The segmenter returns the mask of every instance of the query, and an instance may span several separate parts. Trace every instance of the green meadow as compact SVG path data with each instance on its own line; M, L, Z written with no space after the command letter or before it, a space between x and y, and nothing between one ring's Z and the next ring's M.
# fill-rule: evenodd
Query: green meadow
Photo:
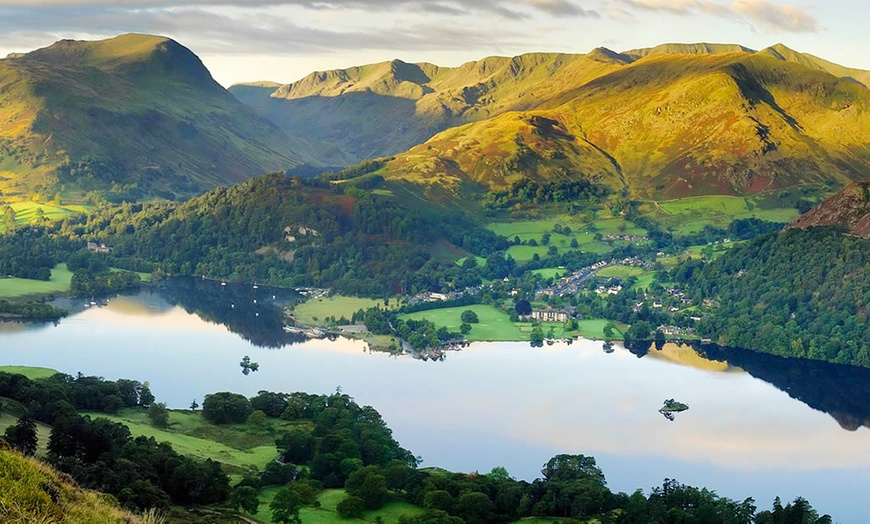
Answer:
M470 305L465 306L437 309L406 314L399 317L405 320L409 319L416 320L426 319L432 322L438 327L444 326L453 332L458 332L462 322L460 318L462 312L466 310L473 310L479 318L479 323L471 324L472 328L466 338L470 341L509 341L524 340L529 337L523 335L518 323L511 322L509 315L490 305Z
M295 306L293 310L292 315L299 323L309 325L322 324L325 318L333 315L337 320L343 316L349 320L355 312L361 309L365 310L377 305L384 306L383 300L335 295L326 298L310 299Z
M531 273L539 276L545 279L551 278L556 279L560 278L565 275L571 272L565 268L541 268L543 269L532 270Z
M725 229L734 219L754 218L776 222L789 222L798 216L798 211L793 207L788 207L774 199L772 200L764 196L746 197L714 195L708 196L690 197L648 204L645 209L652 210L656 219L676 234L689 234L701 231L706 225Z
M0 372L12 374L18 374L23 375L32 380L49 377L58 373L56 370L42 367L20 366L0 366Z
M41 294L60 293L69 291L71 282L72 274L67 268L66 264L62 263L55 266L52 270L50 280L44 281L16 278L0 278L0 298L10 298L30 295Z
M385 524L398 524L399 518L403 515L415 516L425 513L425 509L400 500L394 500L388 502L378 510L366 510L361 519L345 519L339 516L336 511L337 505L348 496L344 489L327 489L320 493L317 498L320 507L303 507L300 512L300 517L303 524L333 524L337 522L357 523L374 522L381 522ZM271 487L259 491L260 504L255 517L260 521L269 523L273 522L271 516L269 505L281 487Z

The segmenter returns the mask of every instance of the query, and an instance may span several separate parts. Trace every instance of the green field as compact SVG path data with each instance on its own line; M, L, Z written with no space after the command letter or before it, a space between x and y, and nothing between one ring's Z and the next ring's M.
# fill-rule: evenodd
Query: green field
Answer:
M432 322L438 327L444 326L453 332L458 332L461 324L460 315L464 310L473 310L477 315L480 322L472 325L472 329L466 338L470 341L509 341L524 340L529 337L523 335L517 323L511 322L509 315L490 305L470 305L417 312L403 315L399 318L417 320L426 319Z
M23 375L33 380L52 376L58 373L56 370L42 367L16 366L0 366L0 372L6 373Z
M600 339L604 339L606 338L603 331L605 326L612 321L602 319L586 319L578 321L580 334L583 338ZM614 330L613 339L622 340L622 332L625 328L625 326L620 326L618 323L614 322L615 326Z
M400 500L396 500L386 503L381 509L364 511L362 519L343 519L336 512L337 505L348 496L343 489L328 489L319 494L317 499L320 504L320 508L310 507L303 507L300 512L300 517L303 524L332 524L336 522L358 523L371 522L376 522L378 518L385 524L397 524L401 515L417 515L425 513L425 509ZM276 487L271 487L259 491L260 502L259 509L255 517L260 521L270 523L272 522L269 505L280 488Z
M708 196L691 197L655 203L653 205L658 220L676 234L689 234L701 231L707 225L725 229L734 220L752 217L773 222L789 222L798 216L798 211L793 207L789 207L768 198L764 195L746 198L734 196L716 195Z
M624 279L634 276L635 277L639 277L646 272L641 268L628 266L614 265L612 266L608 266L596 272L596 275L603 277L614 277Z
M0 298L12 298L32 295L61 293L65 293L69 291L71 286L71 281L73 273L69 271L65 263L57 264L52 270L50 279L47 281L17 278L0 278ZM135 272L143 282L150 282L152 276L147 273ZM123 271L118 269L112 268L113 271Z
M72 274L67 268L65 263L56 265L52 270L50 281L44 281L16 278L0 278L0 298L8 298L39 294L61 293L69 291L71 282Z
M540 276L545 279L552 278L557 279L571 272L565 268L544 268L542 269L532 270L531 273Z
M198 414L170 410L170 427L166 429L159 429L150 424L144 411L137 409L126 409L113 416L102 413L87 413L93 417L102 417L126 425L134 436L154 437L158 442L169 442L177 452L202 460L211 459L237 470L261 469L276 457L278 452L274 444L274 436L255 432L243 425L216 426L209 424Z
M560 215L536 220L492 223L488 226L490 230L513 241L517 236L523 243L533 239L540 244L544 233L550 233L550 243L546 246L512 245L506 253L519 262L531 261L536 253L541 257L546 256L549 244L556 246L560 253L574 249L589 253L604 254L611 252L614 246L626 244L625 242L596 240L595 235L633 235L644 236L646 231L636 226L631 222L621 218L578 215ZM571 232L567 235L553 232L553 227L557 224L570 228ZM578 248L571 248L571 240L576 240Z
M295 306L292 312L292 316L298 323L306 325L316 325L324 323L324 318L332 316L339 320L342 316L349 320L355 312L361 309L365 310L377 305L384 306L383 300L336 295L325 298L308 300Z

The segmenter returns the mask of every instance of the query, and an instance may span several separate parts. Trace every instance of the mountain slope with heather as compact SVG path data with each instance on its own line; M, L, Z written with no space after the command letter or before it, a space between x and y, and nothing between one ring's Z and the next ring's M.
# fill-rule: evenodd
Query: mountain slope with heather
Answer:
M860 181L848 185L791 223L787 228L796 228L803 229L816 226L840 226L846 228L851 234L870 239L870 180Z
M283 170L323 155L308 142L292 138L242 104L212 79L207 69L191 51L171 39L153 36L129 34L102 41L60 41L46 48L0 60L0 189L6 197L25 196L35 193L53 195L58 188L89 190L107 188L114 184L135 184L146 194L189 195L217 185L239 182L271 170Z

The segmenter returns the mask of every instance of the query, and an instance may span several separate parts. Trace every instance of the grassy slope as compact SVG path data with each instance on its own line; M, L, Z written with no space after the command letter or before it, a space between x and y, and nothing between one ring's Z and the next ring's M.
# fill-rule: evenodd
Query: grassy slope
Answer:
M300 512L302 524L331 524L337 522L359 523L366 522L374 522L379 516L384 524L397 524L399 519L403 515L416 515L424 513L424 509L400 500L390 501L378 510L368 510L364 512L362 519L343 519L336 514L336 507L347 495L344 490L332 489L323 491L318 497L320 508L304 507ZM260 504L259 509L255 517L263 522L272 523L269 505L280 488L272 487L260 491Z
M41 378L46 378L54 375L58 373L56 370L42 367L18 366L0 366L0 372L14 374L21 374L33 380Z
M180 453L203 460L209 458L228 466L234 471L254 469L261 469L278 455L274 442L275 436L268 433L255 432L243 425L214 426L205 422L199 414L175 411L170 411L170 427L165 429L155 428L142 410L124 410L114 417L100 413L91 413L91 417L102 417L125 424L134 436L153 437L160 442L165 441L171 443L174 449Z
M10 523L28 523L51 522L77 524L104 523L133 524L142 522L141 518L122 510L106 496L95 492L82 489L74 485L47 466L34 459L28 459L9 451L0 451L0 521Z

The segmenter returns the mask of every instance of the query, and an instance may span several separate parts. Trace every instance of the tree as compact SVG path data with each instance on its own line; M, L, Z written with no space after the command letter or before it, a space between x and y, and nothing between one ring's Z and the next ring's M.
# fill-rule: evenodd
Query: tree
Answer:
M196 410L200 407L196 399L193 399L189 407L190 411L192 412L196 412Z
M301 520L299 514L302 507L302 499L300 494L296 490L286 487L277 492L274 499L269 505L272 515L272 520L284 524L301 524Z
M373 466L369 466L358 470L350 474L345 484L345 489L349 495L361 498L364 502L367 509L376 509L382 506L389 496L386 479L380 472L379 468Z
M353 496L349 496L339 503L336 508L337 513L343 518L361 518L365 507L363 499Z
M149 407L155 400L154 396L150 390L150 385L148 381L145 381L141 386L139 392L139 405L143 407Z
M480 322L476 313L472 310L466 310L461 313L461 318L462 322L465 322L471 324Z
M265 429L269 426L268 419L265 413L261 410L255 410L249 415L247 419L247 423L261 430Z
M518 300L515 305L515 309L518 315L522 316L526 316L532 314L532 308L530 302L527 300Z
M472 328L470 324L466 322L463 322L460 326L460 333L464 335L466 335L470 332Z
M148 409L147 414L153 426L164 428L169 425L169 414L165 403L156 402L150 405Z
M612 322L608 322L604 327L603 329L603 333L604 337L608 338L608 339L613 337L615 325Z
M220 392L213 394L207 395L203 402L202 409L202 413L205 418L215 424L240 423L244 423L253 410L249 400L242 395L229 392Z
M15 449L27 456L31 456L35 454L38 443L38 439L35 422L26 412L16 424L7 428L4 435L5 440Z
M250 514L256 514L259 506L259 501L256 489L250 486L241 485L234 488L230 494L229 502L232 507L238 509L240 508Z

